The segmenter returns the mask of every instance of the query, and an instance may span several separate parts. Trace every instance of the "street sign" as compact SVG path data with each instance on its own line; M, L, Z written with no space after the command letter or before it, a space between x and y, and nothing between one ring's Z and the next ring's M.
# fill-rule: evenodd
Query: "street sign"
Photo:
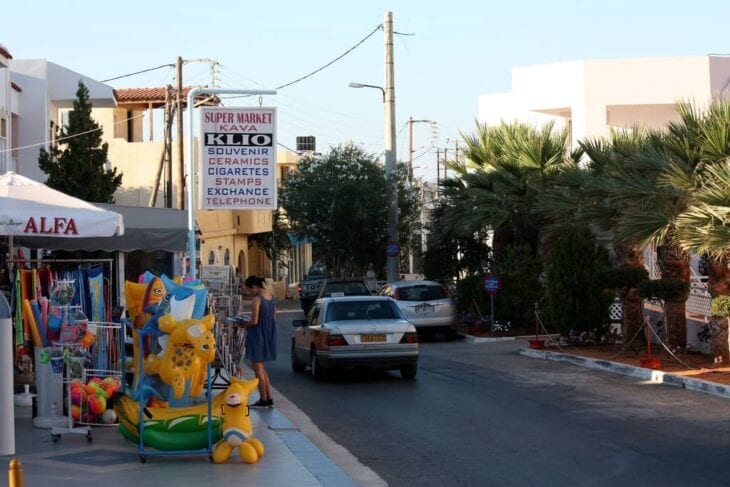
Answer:
M389 257L394 257L399 255L401 250L400 244L398 242L390 241L386 243L386 255Z
M199 203L200 209L239 210L261 210L277 208L276 183L276 109L263 107L200 107L200 134Z
M496 294L502 289L502 285L501 281L498 276L490 274L483 278L483 288L487 294Z

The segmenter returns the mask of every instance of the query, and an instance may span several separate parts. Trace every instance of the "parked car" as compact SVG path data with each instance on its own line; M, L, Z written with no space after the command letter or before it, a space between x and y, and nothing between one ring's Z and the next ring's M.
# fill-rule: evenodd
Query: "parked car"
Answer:
M403 280L385 284L379 291L379 295L390 297L394 299L407 320L414 325L419 332L443 332L450 338L455 337L455 305L446 288L437 282L421 280Z
M321 262L317 262L310 267L307 273L299 284L298 290L300 305L305 314L308 314L314 301L317 299L321 288L329 276L327 266Z
M415 379L419 354L417 333L415 327L406 320L393 300L383 296L347 296L317 299L306 320L294 320L294 331L291 344L291 363L293 371L300 372L310 367L312 376L316 379L324 378L329 370L335 368L349 368L364 367L376 369L399 370L403 379Z
M372 294L372 292L364 278L331 278L326 280L320 289L319 298L335 296L367 296Z

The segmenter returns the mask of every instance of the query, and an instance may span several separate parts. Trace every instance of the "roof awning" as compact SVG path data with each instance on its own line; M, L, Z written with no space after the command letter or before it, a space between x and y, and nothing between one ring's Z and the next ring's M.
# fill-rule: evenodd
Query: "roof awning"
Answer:
M123 215L125 231L122 236L66 239L62 238L32 237L19 237L15 240L21 245L32 248L42 248L51 250L84 251L123 251L128 252L136 250L149 251L159 250L170 251L187 251L187 212L183 210L163 208L121 206L110 204L96 204L101 208L114 211Z

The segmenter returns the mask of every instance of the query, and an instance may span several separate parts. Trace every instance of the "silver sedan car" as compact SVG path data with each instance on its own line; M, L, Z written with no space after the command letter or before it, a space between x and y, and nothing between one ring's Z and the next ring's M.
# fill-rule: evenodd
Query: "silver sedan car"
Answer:
M321 298L315 302L306 320L295 320L291 348L291 365L295 372L304 371L308 365L315 380L323 378L329 369L364 367L379 369L397 369L404 379L415 379L419 354L416 329L404 318L393 299L379 296L346 296Z
M390 297L394 299L407 320L415 326L419 332L427 331L437 331L444 332L452 338L455 333L455 305L448 292L442 285L435 281L417 280L402 280L395 282L388 283L381 288L378 294Z

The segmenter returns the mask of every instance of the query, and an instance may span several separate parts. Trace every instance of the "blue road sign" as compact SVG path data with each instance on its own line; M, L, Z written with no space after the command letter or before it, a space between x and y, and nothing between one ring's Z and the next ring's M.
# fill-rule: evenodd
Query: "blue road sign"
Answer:
M386 255L389 257L394 257L399 255L401 250L401 248L398 242L390 241L386 243Z
M502 284L500 279L495 275L490 274L483 278L483 288L487 294L495 294L499 292L502 288Z

